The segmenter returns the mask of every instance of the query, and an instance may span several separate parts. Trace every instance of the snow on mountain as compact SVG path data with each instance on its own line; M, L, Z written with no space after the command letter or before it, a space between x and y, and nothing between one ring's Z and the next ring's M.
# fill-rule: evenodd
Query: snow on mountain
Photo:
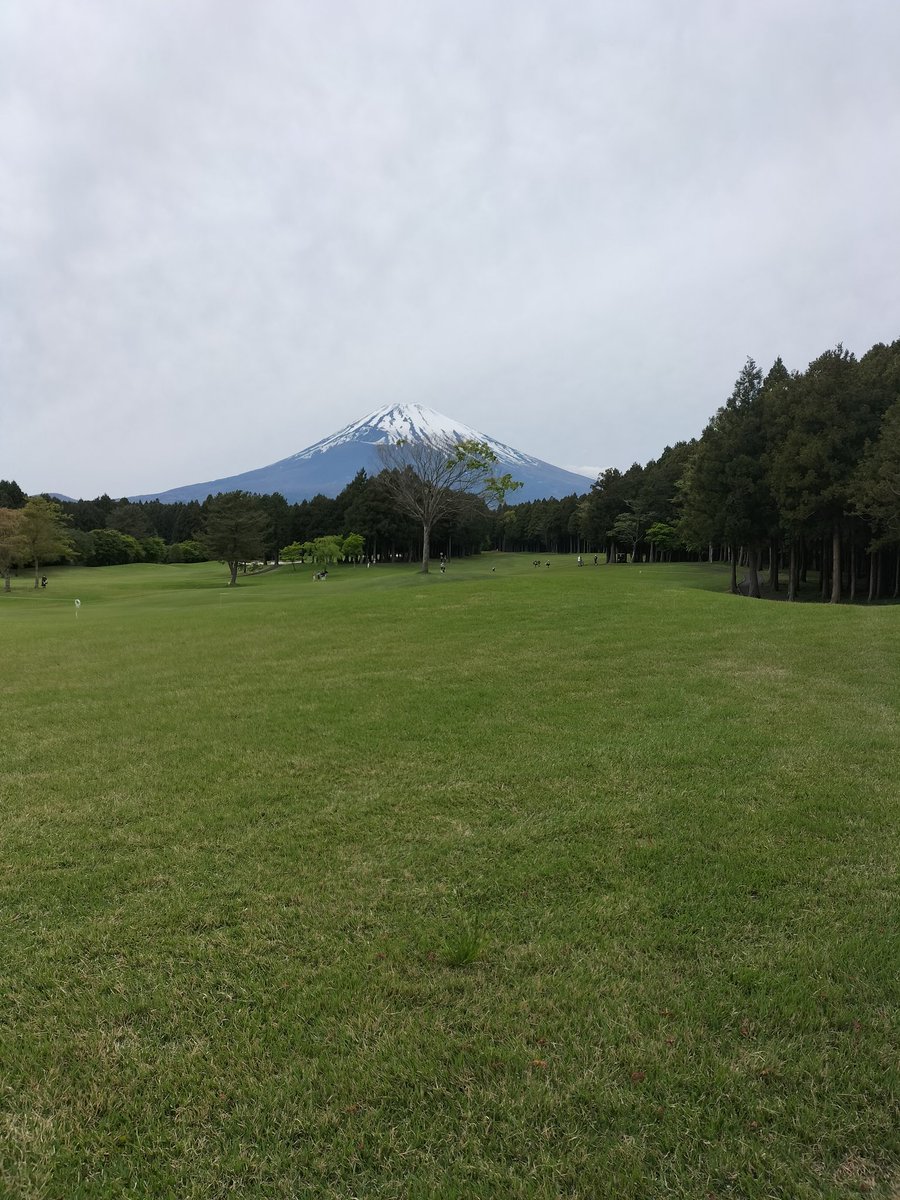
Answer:
M259 494L280 492L290 504L317 495L336 496L362 468L371 476L383 469L377 447L403 440L440 444L471 439L487 443L502 466L524 485L510 496L512 502L586 493L592 481L588 477L551 465L485 435L475 429L418 404L383 407L305 449L275 463L231 477L174 488L164 492L130 497L134 500L160 499L166 502L203 500L209 495L238 489Z
M293 456L287 461L300 461L310 459L347 443L363 443L375 446L394 443L400 440L433 444L473 440L487 443L501 462L534 465L541 461L524 454L434 410L418 404L392 406L387 405L366 416Z

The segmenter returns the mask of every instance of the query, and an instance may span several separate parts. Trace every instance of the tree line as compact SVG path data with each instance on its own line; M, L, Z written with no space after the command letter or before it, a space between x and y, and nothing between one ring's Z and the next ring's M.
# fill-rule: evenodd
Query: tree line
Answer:
M900 596L900 341L876 345L859 359L840 345L816 358L803 372L787 370L780 357L765 374L748 358L727 401L717 410L698 439L667 447L658 459L621 471L613 467L603 472L585 496L519 504L501 515L503 544L511 550L604 550L607 563L695 557L731 563L731 589L757 597L762 594L761 571L768 570L767 590L795 600L812 572L821 598L836 602L864 594L869 599Z
M358 560L366 556L375 561L414 561L422 557L423 533L421 517L405 509L397 494L396 471L386 470L372 477L363 470L334 498L321 495L291 505L278 493L257 496L240 491L209 497L204 501L178 502L113 500L108 494L89 500L56 500L49 496L28 497L15 481L0 480L0 572L9 591L11 570L18 565L35 565L36 587L38 565L67 560L90 566L120 565L138 562L188 563L215 560L225 562L234 581L241 564L256 558L271 562ZM428 528L433 545L449 557L478 553L491 542L494 516L483 499L453 491ZM34 524L42 530L38 542L23 535Z
M767 571L767 591L796 599L811 575L822 599L897 597L900 592L900 342L875 345L859 359L839 345L816 358L804 371L788 371L780 357L765 374L748 358L729 396L697 439L677 443L644 465L606 469L584 495L511 504L506 500L516 481L481 473L479 486L451 474L428 493L415 499L417 464L401 451L377 476L361 471L334 499L321 495L290 505L280 493L254 497L240 492L188 503L136 502L102 496L85 502L30 498L13 482L0 481L0 571L17 562L54 561L52 536L34 542L34 529L43 525L34 503L54 504L68 556L93 566L136 561L188 562L211 558L232 562L237 551L222 542L223 511L246 517L242 558L251 543L266 560L326 553L352 536L362 538L362 555L389 560L427 560L429 549L450 555L471 554L492 546L512 551L564 553L603 552L607 563L700 558L731 563L731 590L761 596L763 570ZM25 548L15 514L31 507L32 549Z
M779 358L765 376L750 358L740 373L731 396L710 421L691 456L680 486L681 535L695 545L709 542L728 549L732 563L732 589L738 588L735 568L742 551L748 595L760 596L760 562L767 557L771 589L780 589L780 569L787 571L787 599L795 599L809 567L816 570L823 600L855 599L862 584L871 600L900 590L900 340L888 346L879 343L859 359L839 345L811 362L805 372L789 372Z

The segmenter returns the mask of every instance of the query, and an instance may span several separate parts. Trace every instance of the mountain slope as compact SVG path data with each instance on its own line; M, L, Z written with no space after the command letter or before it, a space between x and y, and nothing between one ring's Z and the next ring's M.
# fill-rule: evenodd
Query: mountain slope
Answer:
M320 494L335 497L353 478L361 468L374 475L382 469L377 446L403 439L430 443L474 439L487 443L497 457L500 468L523 482L523 487L510 496L515 501L557 497L586 492L593 481L524 453L423 406L385 406L299 452L273 464L230 477L173 488L163 492L130 497L134 500L158 499L166 502L203 500L210 494L236 490L260 493L280 492L291 503Z

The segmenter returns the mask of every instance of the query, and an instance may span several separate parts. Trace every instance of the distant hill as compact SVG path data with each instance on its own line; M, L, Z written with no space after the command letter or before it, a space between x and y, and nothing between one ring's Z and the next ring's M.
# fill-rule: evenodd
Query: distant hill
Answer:
M136 501L157 499L166 502L205 500L207 495L236 490L262 494L280 492L291 504L321 494L334 498L362 468L372 476L382 469L377 446L402 439L432 443L436 441L476 439L488 444L505 470L524 485L510 497L516 502L585 493L593 481L584 476L563 469L526 454L419 404L386 406L300 452L272 464L234 476L173 488L166 491L129 497Z

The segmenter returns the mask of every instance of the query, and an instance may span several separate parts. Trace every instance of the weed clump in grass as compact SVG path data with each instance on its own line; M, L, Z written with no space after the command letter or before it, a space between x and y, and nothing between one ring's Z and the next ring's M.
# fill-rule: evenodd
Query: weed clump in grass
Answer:
M468 924L455 931L448 939L445 951L446 964L452 967L460 967L468 965L478 960L481 956L486 944L480 927L476 924Z

